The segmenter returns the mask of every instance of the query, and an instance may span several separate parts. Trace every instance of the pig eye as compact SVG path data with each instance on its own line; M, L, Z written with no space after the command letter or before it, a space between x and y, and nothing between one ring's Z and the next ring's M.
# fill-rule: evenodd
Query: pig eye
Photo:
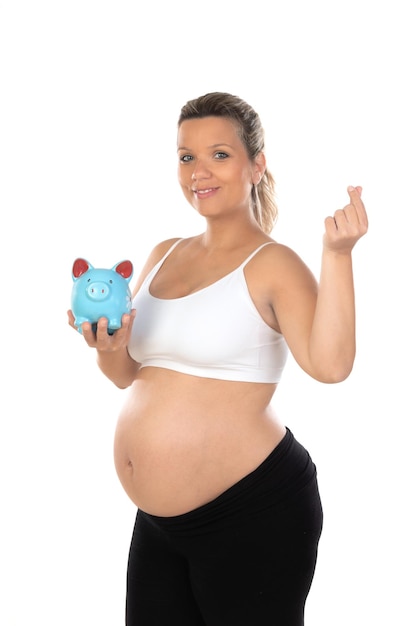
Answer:
M91 280L91 278L88 278L87 282L90 282Z
M112 279L110 279L109 282L111 285L113 283Z

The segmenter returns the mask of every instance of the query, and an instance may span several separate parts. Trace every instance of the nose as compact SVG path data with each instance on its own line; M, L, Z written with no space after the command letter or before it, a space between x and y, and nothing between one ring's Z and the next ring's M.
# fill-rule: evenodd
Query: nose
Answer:
M202 160L196 160L195 162L193 171L191 176L192 180L196 181L210 177L210 171Z
M107 284L103 282L95 282L89 284L87 294L90 299L96 301L100 301L104 300L109 296L110 290Z

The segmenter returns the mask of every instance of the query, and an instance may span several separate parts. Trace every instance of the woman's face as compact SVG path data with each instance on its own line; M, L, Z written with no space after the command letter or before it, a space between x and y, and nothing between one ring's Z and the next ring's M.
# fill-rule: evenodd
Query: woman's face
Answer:
M235 125L227 118L210 116L200 119L194 119L183 121L178 130L178 177L180 185L187 200L202 216L209 217L231 215L244 211L251 215L251 193L252 185L257 183L263 172L261 164L263 156L258 158L256 162L251 162L244 146L237 133Z

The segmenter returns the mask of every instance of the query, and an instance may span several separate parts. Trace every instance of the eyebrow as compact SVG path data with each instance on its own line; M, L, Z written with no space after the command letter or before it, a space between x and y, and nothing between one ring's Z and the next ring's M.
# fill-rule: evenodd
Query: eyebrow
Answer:
M228 147L232 149L233 149L233 146L227 143L218 143L214 144L207 147L211 149L222 147ZM189 148L185 146L179 146L177 149L177 151L182 150L186 150L191 151L191 148Z

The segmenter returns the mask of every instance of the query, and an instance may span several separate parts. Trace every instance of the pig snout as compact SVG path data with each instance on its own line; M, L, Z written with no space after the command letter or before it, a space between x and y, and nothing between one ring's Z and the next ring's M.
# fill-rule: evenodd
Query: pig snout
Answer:
M109 296L110 292L110 287L106 283L97 281L96 282L90 283L87 287L86 291L87 295L91 300L98 301L103 301Z

